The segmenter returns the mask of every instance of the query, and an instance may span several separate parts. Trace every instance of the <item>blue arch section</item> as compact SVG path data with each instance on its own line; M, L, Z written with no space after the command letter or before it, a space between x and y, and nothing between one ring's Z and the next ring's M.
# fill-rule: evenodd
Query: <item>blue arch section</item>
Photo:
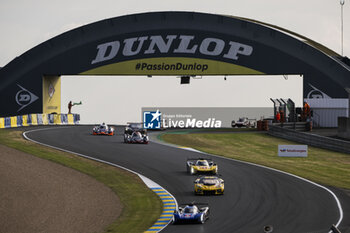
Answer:
M192 12L154 12L117 17L104 20L74 29L51 39L33 48L16 58L0 70L0 92L1 116L25 114L42 111L42 80L44 76L53 75L73 75L95 70L94 75L104 75L100 68L115 64L130 64L134 61L140 61L146 59L194 59L219 63L237 68L235 73L229 73L235 69L228 70L228 74L246 74L247 70L255 74L279 75L284 74L301 74L304 78L304 97L315 88L325 93L332 98L348 98L346 90L350 90L350 69L345 59L332 51L304 37L278 27L253 20L236 17ZM194 70L182 71L178 74L191 74ZM149 74L157 75L154 70L150 70ZM119 70L115 70L115 74L120 74ZM39 97L34 100L33 96Z

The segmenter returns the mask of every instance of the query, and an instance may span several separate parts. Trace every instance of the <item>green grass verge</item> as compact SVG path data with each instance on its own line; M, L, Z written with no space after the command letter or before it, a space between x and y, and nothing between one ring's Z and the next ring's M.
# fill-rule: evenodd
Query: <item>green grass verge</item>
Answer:
M278 157L277 152L277 148L279 144L285 145L297 143L270 136L265 134L250 132L245 133L221 134L163 134L159 136L160 139L170 143L182 146L189 147L212 154L218 155L235 159L263 165L291 173L308 179L321 184L342 188L350 189L350 155L317 148L313 147L309 147L308 152L308 158L302 158Z
M162 210L162 202L155 193L145 186L138 176L118 168L86 159L67 153L39 145L23 139L21 130L15 129L0 129L0 144L16 149L21 151L74 169L90 176L109 187L115 192L120 199L123 206L122 213L104 232L122 233L129 232L143 232L149 228L160 217Z

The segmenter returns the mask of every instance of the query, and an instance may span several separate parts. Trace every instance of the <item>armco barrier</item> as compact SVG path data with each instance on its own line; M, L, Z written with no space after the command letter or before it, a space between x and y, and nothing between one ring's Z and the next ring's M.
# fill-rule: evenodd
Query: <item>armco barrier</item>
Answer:
M350 153L350 142L333 138L317 135L309 133L301 132L293 130L270 125L269 128L268 134L278 137L293 141L300 143L306 144L312 146L330 150L347 153Z
M54 124L54 119L55 115L58 115L56 114L49 114L47 115L48 123L49 124L51 125Z
M61 124L68 124L68 119L67 114L61 114L60 116Z
M11 128L24 126L39 125L74 125L79 123L80 119L80 115L78 114L30 114L26 115L14 116L8 117L4 117L0 118L0 128Z
M11 128L11 117L5 117L4 120L4 127L7 128Z
M20 117L22 117L22 126L28 126L28 115L24 115Z
M49 115L52 115L50 114L38 114L38 116L41 115L42 117L41 116L42 122L43 125L48 125L49 123Z
M68 114L67 119L68 117L68 124L74 124L74 118L72 114Z
M18 127L17 122L17 116L14 116L10 117L10 124L11 128L14 127Z
M0 118L0 128L5 128L5 123L4 118Z
M16 118L17 127L23 126L23 116L18 116L16 117L17 119Z
M41 114L37 114L37 125L44 125L43 121L42 117L43 119L43 115Z
M31 118L31 125L38 125L38 119L37 114L30 114Z

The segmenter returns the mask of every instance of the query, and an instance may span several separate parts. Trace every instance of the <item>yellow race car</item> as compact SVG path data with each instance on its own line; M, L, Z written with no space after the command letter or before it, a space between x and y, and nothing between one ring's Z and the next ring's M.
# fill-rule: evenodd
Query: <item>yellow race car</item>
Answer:
M199 173L206 173L217 174L218 170L218 165L214 163L211 159L207 159L199 158L197 159L188 159L186 164L187 170L191 175Z
M200 176L202 177L197 178L194 183L195 183L194 190L195 195L223 195L224 193L224 180L220 178L217 176Z

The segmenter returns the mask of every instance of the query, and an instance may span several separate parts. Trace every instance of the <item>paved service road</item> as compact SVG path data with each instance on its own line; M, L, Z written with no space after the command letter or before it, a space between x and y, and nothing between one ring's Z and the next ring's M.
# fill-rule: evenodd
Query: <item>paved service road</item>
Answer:
M135 171L153 180L165 188L174 195L179 204L193 201L209 203L211 210L210 218L204 225L170 225L161 232L181 232L226 233L230 232L241 233L262 233L264 225L272 225L274 229L273 233L315 233L328 232L330 226L339 220L339 212L337 203L330 193L321 188L291 176L267 169L222 158L212 157L219 167L219 172L225 181L225 194L221 196L194 196L193 189L195 177L186 173L186 158L204 157L198 153L150 142L148 145L128 144L123 143L123 128L116 128L117 136L95 136L91 134L92 126L74 126L72 127L58 127L28 133L27 136L32 139L43 143L89 156L120 165Z

